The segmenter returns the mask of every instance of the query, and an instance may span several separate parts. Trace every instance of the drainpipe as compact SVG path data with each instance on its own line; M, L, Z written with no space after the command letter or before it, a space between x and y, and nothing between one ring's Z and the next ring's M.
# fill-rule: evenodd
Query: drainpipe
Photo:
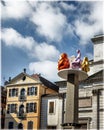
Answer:
M99 130L99 90L98 89L94 89L92 90L93 96L93 124L92 128L95 129Z

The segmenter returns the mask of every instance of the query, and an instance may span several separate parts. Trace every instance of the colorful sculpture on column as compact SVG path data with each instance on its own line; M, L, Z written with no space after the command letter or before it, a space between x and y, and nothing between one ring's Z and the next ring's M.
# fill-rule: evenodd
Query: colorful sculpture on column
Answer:
M62 53L58 62L58 70L65 69L70 67L70 65L68 57L66 53Z
M62 53L58 62L58 70L67 69L68 69L68 68L81 70L86 72L90 71L88 57L84 57L83 62L81 59L81 54L80 50L77 50L77 57L70 58L70 62L69 63L69 59L66 53Z
M79 69L81 66L81 54L80 50L77 50L77 56L73 62L72 63L72 68L75 69Z
M84 58L81 64L81 69L86 72L90 71L89 64L88 57L84 57Z

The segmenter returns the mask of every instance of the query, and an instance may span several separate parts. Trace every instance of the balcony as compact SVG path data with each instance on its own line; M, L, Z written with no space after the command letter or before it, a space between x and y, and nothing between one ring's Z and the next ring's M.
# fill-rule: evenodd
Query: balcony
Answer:
M19 101L26 101L26 96L24 95L20 95L19 97Z
M27 115L24 111L24 113L20 112L18 112L17 115L18 118L21 119L25 120Z

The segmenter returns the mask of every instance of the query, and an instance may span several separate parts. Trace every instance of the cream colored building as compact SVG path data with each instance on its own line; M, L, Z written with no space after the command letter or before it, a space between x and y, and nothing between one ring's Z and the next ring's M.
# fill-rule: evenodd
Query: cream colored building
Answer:
M39 129L40 121L40 110L41 96L45 94L54 94L58 92L58 87L54 84L50 82L44 78L39 75L31 75L33 76L28 75L25 71L22 73L21 73L14 78L10 81L9 82L5 87L7 88L7 101L6 108L5 125L5 129Z

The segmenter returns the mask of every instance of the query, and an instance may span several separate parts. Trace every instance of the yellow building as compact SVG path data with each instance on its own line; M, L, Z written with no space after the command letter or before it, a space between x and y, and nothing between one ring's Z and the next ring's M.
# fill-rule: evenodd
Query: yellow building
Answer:
M6 108L5 125L5 129L39 129L40 123L40 110L41 100L41 96L45 94L57 93L58 91L58 87L54 84L50 82L44 78L39 75L34 75L36 74L30 75L32 76L28 75L25 71L18 75L10 81L9 82L6 86L7 90L7 101Z

